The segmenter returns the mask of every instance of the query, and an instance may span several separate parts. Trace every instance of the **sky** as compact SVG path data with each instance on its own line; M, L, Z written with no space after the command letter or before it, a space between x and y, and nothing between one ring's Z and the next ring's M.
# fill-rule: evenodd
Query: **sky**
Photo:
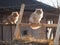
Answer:
M36 1L42 2L46 4L57 8L57 1L58 1L59 8L60 6L60 0L42 0L38 0Z

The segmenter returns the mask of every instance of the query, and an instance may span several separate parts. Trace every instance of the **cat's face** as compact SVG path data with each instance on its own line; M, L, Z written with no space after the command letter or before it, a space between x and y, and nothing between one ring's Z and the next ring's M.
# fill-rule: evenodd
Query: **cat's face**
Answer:
M36 13L39 14L41 14L43 12L42 9L36 9Z
M12 12L12 15L15 17L19 16L18 12Z

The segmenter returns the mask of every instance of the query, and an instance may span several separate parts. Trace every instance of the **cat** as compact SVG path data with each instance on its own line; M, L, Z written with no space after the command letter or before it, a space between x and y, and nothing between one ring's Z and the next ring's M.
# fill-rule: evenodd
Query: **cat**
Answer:
M29 23L33 23L40 24L40 22L43 17L43 10L41 9L36 9L31 15L29 18Z
M19 16L18 12L11 12L13 13L4 20L3 21L4 24L16 24L18 20Z

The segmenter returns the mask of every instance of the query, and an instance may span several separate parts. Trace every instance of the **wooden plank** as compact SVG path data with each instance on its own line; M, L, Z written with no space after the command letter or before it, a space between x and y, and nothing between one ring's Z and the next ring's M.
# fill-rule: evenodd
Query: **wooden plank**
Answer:
M26 23L22 23L18 25L25 26L23 25L28 26L35 26L38 25L36 26L48 27L57 27L57 24L52 24L40 23L39 25L37 24L30 24ZM4 24L0 23L0 26L12 25L17 25L15 24Z
M11 26L3 26L3 40L7 41L6 40L8 41L11 40Z
M32 24L26 23L22 23L18 25L25 26L23 25L28 26L36 26L36 25L44 27L57 27L57 24L52 24L40 23L39 25L37 24ZM0 23L0 26L3 26L14 25L16 26L16 24L6 24Z
M2 40L2 30L0 25L0 40Z
M22 26L26 25L24 26L35 26L33 27L37 26L46 27L57 27L57 24L48 24L44 23L36 24L32 24L22 23L18 25Z
M12 25L12 40L14 35L14 34L16 26L17 25Z

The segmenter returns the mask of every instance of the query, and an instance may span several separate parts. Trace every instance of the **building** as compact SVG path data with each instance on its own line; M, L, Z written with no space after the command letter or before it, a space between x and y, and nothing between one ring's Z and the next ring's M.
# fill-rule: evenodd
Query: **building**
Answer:
M19 12L20 11L20 6L23 2L26 6L25 6L25 11L24 12L22 23L28 23L28 19L31 13L37 8L42 8L44 12L44 16L42 20L41 23L47 23L50 22L50 25L51 23L57 23L58 22L58 17L59 15L58 15L58 9L55 8L45 4L41 2L38 2L34 0L26 0L26 1L25 0L6 0L6 1L4 1L2 0L0 1L0 23L2 23L2 22L6 17L9 16L12 12L17 11ZM8 26L0 26L0 40L11 40L13 36L14 30L15 29L15 26L9 25ZM36 37L39 36L39 38L42 38L43 37L45 39L47 38L47 33L48 31L46 30L48 28L51 29L51 28L48 27L44 27L44 29L40 30L37 31L37 30L34 31L34 30L32 30L32 33L34 33L34 34L32 34L33 37L35 35ZM25 29L26 28L26 30L28 30L28 28L24 27L21 28L21 31L23 31L22 33L23 33L23 35L26 35L27 34L27 31L23 31L23 29ZM55 32L56 28L52 28L53 32ZM39 35L38 35L38 33L35 32L39 32ZM10 32L8 33L8 32ZM30 29L29 29L30 30ZM43 32L43 33L42 32ZM41 35L40 35L41 34ZM37 35L37 36L36 35ZM40 36L39 35L40 35Z

